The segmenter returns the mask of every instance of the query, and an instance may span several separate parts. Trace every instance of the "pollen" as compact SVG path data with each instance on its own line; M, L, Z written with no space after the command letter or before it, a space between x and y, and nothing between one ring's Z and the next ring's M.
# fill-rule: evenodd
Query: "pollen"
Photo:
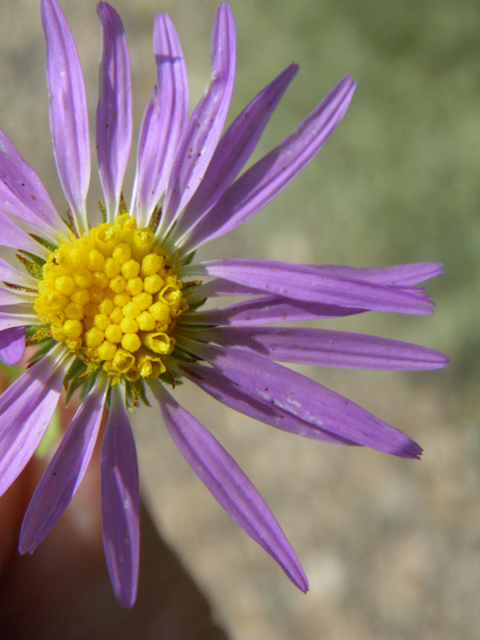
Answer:
M43 268L43 276L39 284L39 295L33 304L41 322L49 322L54 340L62 341L84 361L100 363L105 371L117 381L122 375L131 382L144 378L156 378L167 369L163 358L172 354L176 339L171 335L178 315L189 308L183 293L183 282L175 275L176 267L170 255L154 242L153 232L149 228L137 229L136 222L129 214L118 215L114 224L103 223L91 229L81 237L61 241L59 247L50 254Z

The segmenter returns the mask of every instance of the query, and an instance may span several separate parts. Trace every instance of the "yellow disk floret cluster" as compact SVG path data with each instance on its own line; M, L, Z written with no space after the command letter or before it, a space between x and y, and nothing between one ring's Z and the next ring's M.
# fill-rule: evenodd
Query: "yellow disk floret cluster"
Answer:
M104 370L116 378L122 376L131 381L149 377L156 378L167 369L161 357L170 355L176 342L171 334L179 315L189 307L182 293L183 283L175 274L175 267L170 256L160 247L154 244L154 234L150 228L137 229L136 221L128 213L117 217L114 224L102 223L79 238L72 238L68 241L62 240L59 247L50 254L43 268L43 278L39 283L39 295L35 302L35 310L41 321L50 323L53 339L64 342L85 361L103 363Z

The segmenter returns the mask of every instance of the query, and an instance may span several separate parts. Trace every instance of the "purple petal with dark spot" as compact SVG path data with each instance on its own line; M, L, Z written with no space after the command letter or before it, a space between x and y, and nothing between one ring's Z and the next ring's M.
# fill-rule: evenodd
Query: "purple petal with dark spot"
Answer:
M355 443L330 433L324 431L317 426L306 422L250 393L226 377L219 371L214 368L196 364L181 363L180 367L185 376L207 393L223 404L252 418L287 432L313 439L336 444L355 445Z
M206 360L239 386L277 407L328 432L359 444L387 453L402 457L419 458L422 451L421 447L407 436L374 416L354 403L304 376L266 358L234 348L226 349L180 338L178 345L195 355Z
M0 129L0 208L3 212L23 221L36 231L58 241L57 233L66 233L67 229L35 171L26 163L8 137ZM20 231L19 236L19 242L26 233ZM3 246L13 246L20 249L22 246L11 244ZM2 220L6 217L3 213ZM15 237L10 235L13 241Z

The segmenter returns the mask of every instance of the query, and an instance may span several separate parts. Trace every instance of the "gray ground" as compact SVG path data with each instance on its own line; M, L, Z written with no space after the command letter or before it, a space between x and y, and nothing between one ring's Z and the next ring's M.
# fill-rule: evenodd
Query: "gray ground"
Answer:
M231 115L293 59L303 67L268 127L258 153L265 152L291 132L341 76L352 72L360 87L344 122L312 165L274 202L236 234L213 243L203 256L260 257L282 260L374 266L437 259L445 264L445 275L428 288L439 305L435 317L370 316L329 325L418 342L448 352L453 364L444 372L399 374L312 370L306 372L409 433L426 448L422 462L396 460L374 452L324 446L281 433L232 413L185 384L177 395L217 435L266 497L299 555L312 584L309 596L299 594L265 553L233 525L176 452L159 419L145 413L136 422L144 489L159 527L212 600L219 617L236 640L326 639L331 640L476 639L480 634L480 445L477 404L480 342L478 328L480 121L480 5L472 0L424 2L347 1L232 0L239 44L237 82ZM48 127L43 38L37 0L2 0L0 4L0 124L48 186L59 209L65 207L53 163ZM154 80L150 30L155 12L170 12L182 40L190 76L192 104L199 98L208 74L209 38L216 2L185 0L117 0L114 4L123 17L131 49L137 129ZM92 124L96 105L99 34L94 0L61 2L77 39L87 81ZM97 178L93 180L91 207L100 196Z

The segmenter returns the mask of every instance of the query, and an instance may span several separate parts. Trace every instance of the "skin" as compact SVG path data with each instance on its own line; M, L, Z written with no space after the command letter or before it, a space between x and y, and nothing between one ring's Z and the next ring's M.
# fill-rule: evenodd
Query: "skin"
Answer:
M150 517L142 504L141 523L141 557L139 590L136 603L131 610L124 610L115 599L108 575L102 545L99 476L99 449L98 445L88 469L75 497L52 531L32 555L20 556L17 550L19 531L25 509L47 461L34 458L7 492L0 499L0 637L11 640L29 638L48 640L53 638L119 640L157 639L168 640L227 640L227 636L214 622L209 604L173 552L160 538Z

